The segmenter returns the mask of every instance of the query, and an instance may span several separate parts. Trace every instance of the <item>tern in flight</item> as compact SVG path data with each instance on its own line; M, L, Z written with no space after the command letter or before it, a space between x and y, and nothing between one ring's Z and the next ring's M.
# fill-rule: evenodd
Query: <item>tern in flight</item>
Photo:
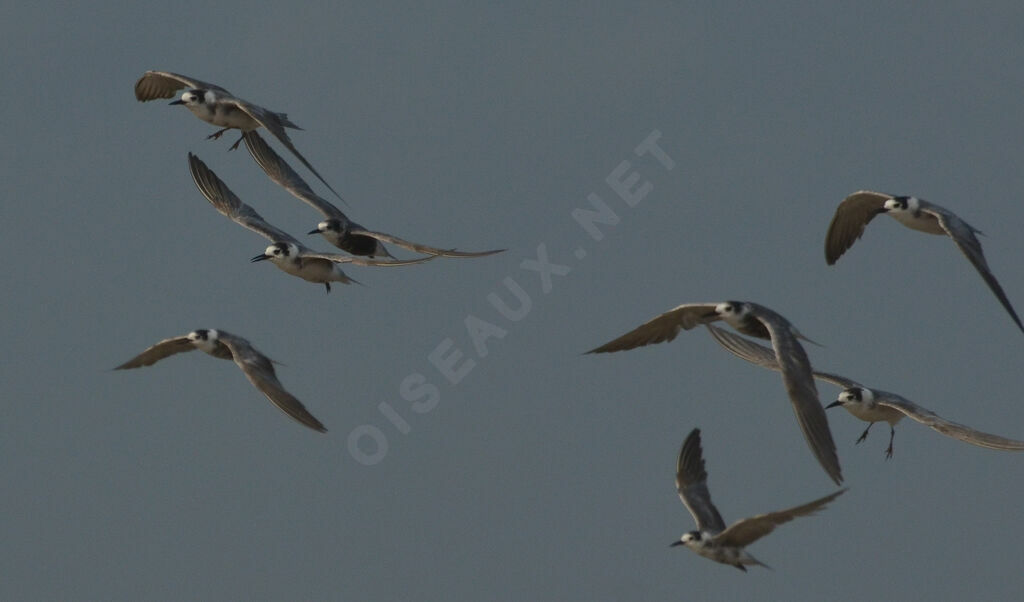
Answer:
M695 428L684 441L677 461L676 486L680 498L695 520L697 529L683 534L672 546L685 546L700 555L720 563L731 565L746 572L746 565L758 565L770 568L746 552L745 547L772 532L777 526L788 522L797 517L811 515L846 491L846 488L803 505L740 520L727 527L717 509L712 502L707 483L707 475L701 447L700 430Z
M265 221L255 210L241 201L197 156L188 154L190 172L199 190L219 212L242 226L271 240L273 244L267 247L265 252L252 258L253 262L269 260L282 270L310 282L323 283L330 293L330 282L335 281L346 284L357 282L342 271L340 264L347 263L363 266L399 266L421 263L435 258L431 256L410 260L385 260L367 259L329 253L320 253L310 250L293 237Z
M681 330L688 330L702 324L723 320L742 333L771 340L777 360L782 367L783 382L790 398L794 412L808 445L828 475L838 484L842 482L841 470L825 412L819 400L809 360L798 339L803 338L788 320L769 308L750 302L728 301L720 303L684 304L660 315L631 331L587 353L599 353L626 350L655 343L673 341Z
M814 371L813 376L842 388L836 400L825 408L843 407L854 416L870 423L857 440L857 444L865 440L872 425L876 422L888 422L891 430L889 445L885 451L887 459L893 456L894 425L906 416L942 434L974 445L991 449L1011 451L1024 451L1024 441L1018 441L983 432L943 418L931 411L897 394L866 387L848 378L834 374ZM772 370L779 370L779 365L772 350L755 342L709 324L707 327L716 341L733 354L747 361Z
M310 234L320 234L331 244L353 255L393 257L382 243L391 243L411 251L436 256L461 258L486 256L500 252L504 249L475 252L469 252L438 248L408 241L393 235L369 230L351 220L333 204L316 194L308 185L263 139L255 130L244 133L243 138L250 153L270 179L322 214L324 218Z
M949 236L978 272L1021 331L1024 332L1024 326L996 278L990 270L976 235L980 232L951 211L913 196L897 196L873 191L859 191L850 195L839 204L827 232L825 243L826 262L831 265L863 235L866 227L876 215L884 213L892 217L908 228L932 234Z
M343 198L336 192L295 147L284 128L302 129L288 119L287 114L272 111L236 97L220 86L178 74L161 71L146 71L135 84L135 97L141 102L174 97L179 89L186 88L180 98L169 104L186 106L197 118L222 128L207 138L216 139L229 129L238 129L244 133L263 127L270 132L286 147L333 193L344 202ZM231 149L237 148L241 138L232 145Z
M291 417L305 426L320 432L327 430L319 420L312 416L301 402L285 390L277 378L272 361L253 347L246 339L221 330L199 329L185 335L162 340L126 362L116 367L117 370L138 368L152 365L158 361L175 354L199 349L217 358L233 360L249 381L275 405Z

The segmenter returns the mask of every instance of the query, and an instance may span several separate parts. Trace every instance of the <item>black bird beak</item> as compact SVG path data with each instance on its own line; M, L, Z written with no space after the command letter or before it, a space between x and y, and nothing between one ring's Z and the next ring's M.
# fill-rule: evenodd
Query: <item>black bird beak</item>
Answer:
M253 262L257 262L269 259L271 257L265 254L261 254L254 257L249 261Z
M681 540L677 540L672 543L671 543L669 547L673 547L677 546L684 545L682 541Z
M179 99L168 103L171 105L178 105L183 104L185 103L181 100Z
M313 229L307 233L308 235L319 234L321 230L317 229Z
M844 405L843 404L843 402L838 400L826 406L826 410L835 407Z

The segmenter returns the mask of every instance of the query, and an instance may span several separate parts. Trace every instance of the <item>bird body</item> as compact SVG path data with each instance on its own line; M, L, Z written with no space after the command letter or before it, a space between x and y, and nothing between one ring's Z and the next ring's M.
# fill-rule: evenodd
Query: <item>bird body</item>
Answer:
M357 283L359 282L347 276L341 268L339 263L317 257L304 256L297 244L279 242L268 246L264 253L253 257L251 261L256 262L268 260L284 272L300 278L309 282L325 284L330 291L329 282L340 282L344 284Z
M724 545L716 541L715 534L704 531L693 531L682 535L679 542L699 555L719 563L730 565L746 572L745 566L758 565L769 569L772 568L757 559L743 548Z
M906 415L892 407L878 403L872 390L860 387L861 393L855 397L849 394L853 389L846 389L840 396L846 395L850 399L837 400L826 407L841 406L858 419L871 423L878 422L887 422L892 428Z
M915 197L906 197L905 204L898 202L894 196L891 203L887 200L883 206L887 215L895 219L906 227L922 232L935 235L946 235L947 231L943 228L937 213L933 212L938 207ZM933 211L925 211L926 207Z

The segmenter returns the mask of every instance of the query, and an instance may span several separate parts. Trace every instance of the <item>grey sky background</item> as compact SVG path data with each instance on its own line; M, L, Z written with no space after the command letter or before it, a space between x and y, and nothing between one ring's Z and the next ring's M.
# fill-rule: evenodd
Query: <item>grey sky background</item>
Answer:
M1021 334L954 244L881 218L836 266L825 266L822 238L838 201L858 188L913 194L946 206L980 229L990 266L1019 310L1024 310L1022 169L1024 10L1017 2L948 4L927 10L907 4L695 7L667 1L489 6L465 3L291 6L187 2L5 7L4 208L4 420L0 421L0 476L4 481L0 593L3 599L736 600L1006 599L1022 592L1020 499L1024 492L1024 458L951 440L908 420L897 427L894 459L885 462L886 424L854 446L865 425L840 409L828 411L849 491L822 514L786 525L749 549L773 569L743 573L667 545L694 527L672 484L675 456L689 430L701 427L713 498L727 521L806 502L835 490L801 438L778 375L733 359L698 329L667 344L608 356L580 355L678 303L746 299L772 307L825 347L808 349L814 365L904 395L951 419L1008 437L1024 438L1024 410L1019 399ZM299 237L320 217L268 180L244 150L226 152L235 134L207 142L213 128L179 107L134 101L131 86L146 69L170 70L218 83L243 98L291 115L296 146L350 202L349 215L364 225L428 244L509 251L479 260L441 260L408 268L347 270L367 286L336 286L332 293L249 259L268 244L216 213L193 186L185 157L192 150L266 219ZM134 372L109 370L160 339L205 327L231 330L282 363L279 378L331 430L323 436L303 428L270 405L231 364L192 352ZM621 219L596 242L571 217L595 192ZM365 467L350 452L349 435L364 424L379 429L389 445L378 463ZM653 189L629 208L604 181L623 160ZM427 358L445 339L475 365L454 385ZM571 268L544 292L538 273L521 267L543 244L551 261ZM416 374L438 389L437 407L414 406L399 391L403 380ZM531 298L525 318L510 322L487 301L491 292L515 306L506 277ZM676 166L671 170L632 151L654 130ZM464 325L471 315L503 331L477 350ZM379 410L384 401L408 424L405 435ZM271 140L318 192L327 190ZM837 389L820 384L822 401L834 401Z

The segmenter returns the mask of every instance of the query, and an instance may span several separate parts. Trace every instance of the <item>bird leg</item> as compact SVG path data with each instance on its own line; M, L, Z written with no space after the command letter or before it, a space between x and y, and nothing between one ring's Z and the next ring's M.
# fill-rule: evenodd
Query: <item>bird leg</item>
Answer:
M229 151L237 149L239 145L242 141L244 138L244 133L230 148L229 146Z
M208 136L207 135L207 139L218 139L227 131L232 128L224 128Z
M868 424L868 426L865 430L856 441L855 443L858 444L864 441L868 435L869 429L870 431L871 426L873 426L874 422Z
M895 432L894 427L890 424L891 432L889 445L885 452L886 456L886 459L891 459L893 456L893 441Z

